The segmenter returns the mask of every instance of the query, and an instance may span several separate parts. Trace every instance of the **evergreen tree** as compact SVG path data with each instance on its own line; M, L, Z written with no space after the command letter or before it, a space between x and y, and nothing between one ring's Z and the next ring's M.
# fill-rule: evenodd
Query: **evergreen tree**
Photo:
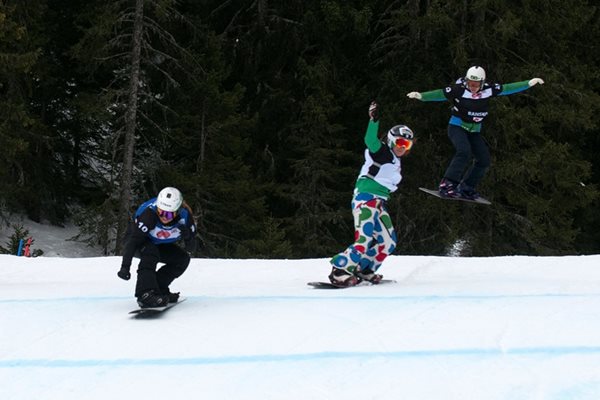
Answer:
M0 194L10 210L25 208L29 217L37 221L41 219L41 198L37 195L44 192L44 186L36 187L35 167L41 166L29 162L38 154L44 159L37 161L47 162L48 136L39 118L30 107L33 82L30 77L34 75L35 66L40 57L41 51L36 42L40 38L34 36L36 26L39 22L39 17L44 7L42 2L26 12L21 2L1 2L0 7L0 146L3 150L0 154Z
M164 97L167 89L165 82L172 88L181 86L177 77L188 72L187 68L180 60L186 56L188 61L194 62L180 45L169 29L176 29L171 25L174 21L185 22L185 18L176 10L176 1L137 0L133 3L126 0L110 2L96 2L81 19L81 24L86 24L83 37L74 50L79 59L91 65L95 75L107 79L100 89L106 93L104 105L114 116L108 127L114 143L122 144L120 155L118 207L113 214L117 224L116 253L120 252L123 236L134 205L133 200L137 197L144 174L153 174L161 163L143 161L160 159L161 149L155 152L149 148L142 152L135 152L137 136L165 135L163 121L170 108L159 100ZM142 165L155 169L150 171L137 169ZM119 162L113 157L111 163Z

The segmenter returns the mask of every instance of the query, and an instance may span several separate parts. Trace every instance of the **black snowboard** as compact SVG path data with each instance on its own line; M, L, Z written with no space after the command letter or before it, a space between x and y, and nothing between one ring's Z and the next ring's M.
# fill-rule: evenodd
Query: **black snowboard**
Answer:
M177 302L173 303L169 303L166 307L146 308L139 308L128 313L133 315L132 317L137 319L152 318L160 316L165 311L170 309L186 300L184 297L180 297Z
M381 285L382 284L395 283L395 280L387 279L383 279L377 284L372 284L368 282L363 281L357 285L351 286L346 286L336 285L329 282L309 282L306 284L313 287L316 289L341 289L350 288L358 286L363 286L367 284L371 286Z
M473 203L488 205L492 204L490 201L482 197L480 197L474 200L469 199L460 197L456 198L442 197L439 192L438 190L433 190L421 187L419 189L424 192L444 200L454 200Z

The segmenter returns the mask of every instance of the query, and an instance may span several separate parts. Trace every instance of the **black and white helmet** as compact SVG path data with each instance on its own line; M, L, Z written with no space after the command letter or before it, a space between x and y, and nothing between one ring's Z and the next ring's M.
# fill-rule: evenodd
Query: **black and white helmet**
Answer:
M410 128L405 125L396 125L389 130L387 134L387 143L389 148L392 148L397 145L398 139L402 138L407 140L412 143L414 136L413 132Z

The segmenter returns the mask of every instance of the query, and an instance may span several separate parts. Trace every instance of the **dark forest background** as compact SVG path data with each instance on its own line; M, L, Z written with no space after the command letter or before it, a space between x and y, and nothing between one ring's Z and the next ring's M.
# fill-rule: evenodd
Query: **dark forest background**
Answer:
M81 226L82 237L105 249L106 254L118 253L124 222L137 205L167 185L179 188L198 217L200 248L197 257L324 257L342 250L354 237L349 205L355 180L362 162L368 105L374 98L382 107L382 133L394 124L405 123L416 132L417 142L411 154L403 160L403 182L388 204L400 237L397 254L446 255L454 243L461 242L466 256L587 254L600 252L599 161L600 141L600 11L596 1L573 0L416 0L400 1L368 0L217 0L0 0L0 216L18 213L59 225L74 220ZM490 82L507 83L540 77L547 83L516 95L494 99L484 129L492 154L492 167L479 189L493 203L492 207L437 200L417 190L419 186L436 186L453 152L446 134L450 103L424 103L406 98L407 92L439 89L463 75L471 64L485 67Z

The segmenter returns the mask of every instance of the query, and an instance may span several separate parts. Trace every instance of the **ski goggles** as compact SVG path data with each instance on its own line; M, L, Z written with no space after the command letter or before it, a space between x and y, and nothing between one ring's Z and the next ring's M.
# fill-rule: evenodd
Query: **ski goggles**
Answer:
M395 147L402 147L406 149L406 150L410 150L412 147L413 143L414 142L405 138L400 137L399 139L398 137L394 143Z
M169 211L165 211L158 208L157 207L157 212L159 217L162 219L169 221L175 218L175 217L177 213L175 212Z

